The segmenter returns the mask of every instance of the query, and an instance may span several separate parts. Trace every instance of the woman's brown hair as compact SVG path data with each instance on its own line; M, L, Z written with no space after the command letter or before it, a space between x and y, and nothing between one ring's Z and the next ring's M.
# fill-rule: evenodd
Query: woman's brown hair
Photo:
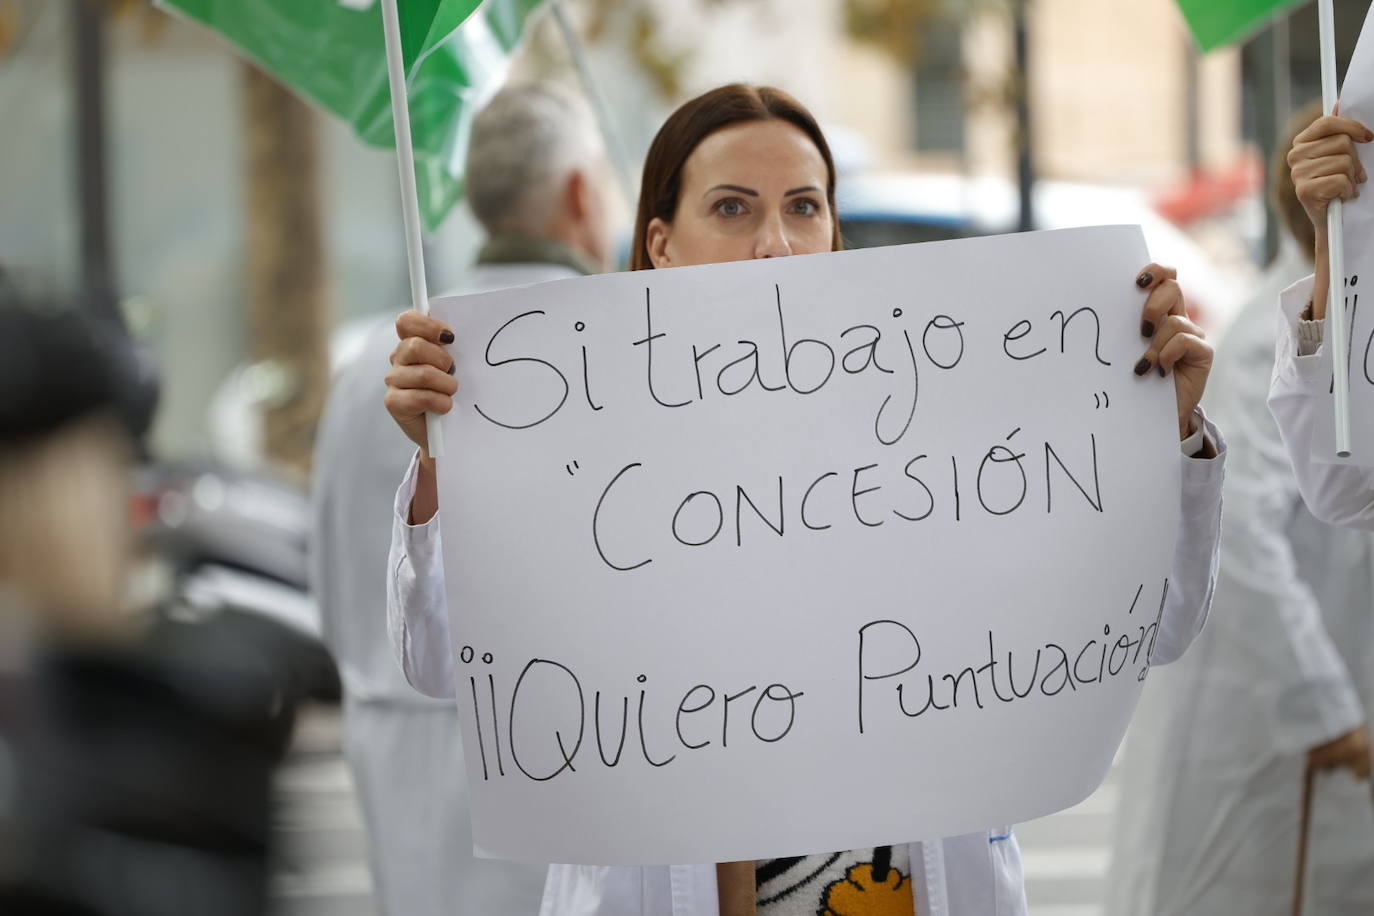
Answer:
M643 172L630 260L630 270L653 268L647 247L647 229L654 217L671 223L676 214L681 188L681 176L685 162L705 138L723 128L740 123L778 119L791 123L808 136L816 146L827 167L826 197L833 224L832 250L842 249L842 243L835 203L835 169L830 149L816 120L804 106L790 95L776 88L731 84L710 91L685 103L671 115L657 133L647 155Z

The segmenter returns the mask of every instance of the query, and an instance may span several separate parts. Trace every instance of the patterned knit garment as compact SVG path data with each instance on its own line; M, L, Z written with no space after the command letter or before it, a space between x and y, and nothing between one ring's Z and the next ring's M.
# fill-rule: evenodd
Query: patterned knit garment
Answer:
M761 860L756 865L758 916L914 916L914 902L908 846L901 845L801 857Z

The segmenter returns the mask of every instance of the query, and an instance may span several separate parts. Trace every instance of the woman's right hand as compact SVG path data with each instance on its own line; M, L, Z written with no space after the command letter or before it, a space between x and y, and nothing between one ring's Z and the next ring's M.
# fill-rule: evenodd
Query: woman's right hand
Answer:
M1312 287L1311 318L1324 319L1330 289L1327 212L1332 201L1338 199L1348 200L1358 196L1358 188L1368 177L1359 160L1356 144L1374 141L1374 133L1359 122L1333 114L1318 119L1297 135L1287 158L1296 195L1315 229L1314 276Z
M447 414L452 408L452 398L458 387L454 375L455 361L443 347L454 340L453 332L439 320L414 310L403 312L396 320L396 329L400 341L390 357L391 368L386 377L385 405L392 417L405 434L420 447L423 457L429 457L425 413Z
M1367 175L1359 160L1356 144L1374 141L1374 133L1359 122L1333 114L1319 118L1297 135L1287 158L1297 196L1315 229L1319 242L1325 240L1327 231L1327 210L1332 200L1358 197L1358 186L1366 180Z

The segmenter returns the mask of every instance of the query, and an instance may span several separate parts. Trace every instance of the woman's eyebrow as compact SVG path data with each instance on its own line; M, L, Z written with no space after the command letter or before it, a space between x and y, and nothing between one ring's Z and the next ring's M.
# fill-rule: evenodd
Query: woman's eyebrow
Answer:
M784 196L788 197L807 192L819 193L819 188L812 186L806 186L787 191Z
M702 195L705 196L719 190L728 190L754 197L758 197L759 193L755 190L736 185L726 184L720 184L709 189Z

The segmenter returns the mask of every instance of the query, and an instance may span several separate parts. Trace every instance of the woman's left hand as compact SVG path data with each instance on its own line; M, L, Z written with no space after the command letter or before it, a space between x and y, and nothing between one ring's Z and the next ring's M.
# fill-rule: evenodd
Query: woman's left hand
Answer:
M1182 292L1173 269L1152 263L1137 275L1136 285L1149 293L1142 315L1141 334L1150 341L1149 347L1134 368L1136 376L1156 370L1160 376L1173 375L1177 401L1180 439L1187 438L1191 431L1192 417L1202 397L1215 354L1203 330L1188 318Z

